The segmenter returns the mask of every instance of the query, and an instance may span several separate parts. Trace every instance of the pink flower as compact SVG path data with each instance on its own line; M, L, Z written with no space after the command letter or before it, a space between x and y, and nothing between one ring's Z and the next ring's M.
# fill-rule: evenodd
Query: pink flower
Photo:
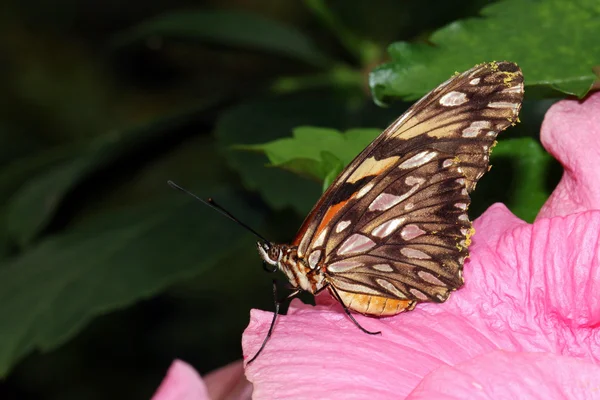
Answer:
M581 103L572 100L562 101L549 110L542 128L542 143L565 167L564 177L532 225L515 217L502 203L491 206L476 222L470 260L465 265L465 286L453 294L445 304L420 304L414 311L385 319L356 316L357 321L368 330L384 332L381 336L370 336L361 332L349 321L337 303L319 300L315 308L294 300L287 316L282 316L264 352L246 370L247 377L254 385L254 399L363 399L507 399L511 398L576 399L600 398L600 271L600 92ZM243 336L245 358L254 355L267 332L273 314L253 309L250 324Z
M245 379L242 362L238 361L216 370L205 376L203 380L195 370L188 364L182 361L176 360L171 366L165 378L151 400L245 400L251 398L252 390L252 385Z

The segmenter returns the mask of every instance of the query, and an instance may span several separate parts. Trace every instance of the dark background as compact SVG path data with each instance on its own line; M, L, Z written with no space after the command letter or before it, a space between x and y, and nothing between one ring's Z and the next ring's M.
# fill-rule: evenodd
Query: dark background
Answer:
M317 1L230 0L214 1L85 1L10 1L3 7L1 45L0 193L3 227L0 240L3 279L12 279L1 298L6 303L0 336L5 353L35 337L35 345L12 357L16 363L0 386L0 399L57 399L150 398L174 358L183 358L203 374L241 357L240 339L252 308L272 309L271 278L263 272L252 238L239 227L166 185L169 178L204 197L211 196L274 241L289 241L320 193L321 185L282 171L265 168L265 156L231 149L232 144L259 143L289 135L295 126L312 125L346 129L356 127L385 127L409 105L398 101L386 109L374 106L368 87L368 71L387 59L386 46L400 40L426 43L429 33L457 19L473 16L490 1L381 1L335 0L325 1L329 14L319 13ZM286 47L257 46L223 34L241 29L239 24L222 25L222 16L245 11L293 29L310 38L329 63L286 54ZM505 190L483 181L475 201L473 216L507 194ZM548 102L531 108L529 121L522 129L536 132ZM140 25L167 16L168 28ZM282 38L270 24L264 25L266 38ZM351 41L361 41L362 55L351 52ZM190 16L191 22L169 15L175 12ZM32 315L25 331L18 322ZM205 27L198 33L189 27Z

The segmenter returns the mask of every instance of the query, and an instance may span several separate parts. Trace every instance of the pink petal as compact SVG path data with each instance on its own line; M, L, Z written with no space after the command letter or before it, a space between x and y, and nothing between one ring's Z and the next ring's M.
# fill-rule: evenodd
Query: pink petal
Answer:
M199 374L188 364L179 360L175 360L169 369L166 376L158 389L151 400L210 400L207 390Z
M495 351L454 366L444 366L427 376L406 400L414 400L426 399L449 400L469 399L478 400L513 399L543 399L547 400L560 399L597 399L600 395L600 367L592 363L570 357L559 356L547 353L510 353L502 351Z
M512 350L547 351L565 355L571 355L600 361L600 349L596 335L600 336L600 331L594 329L600 322L600 211L594 211L548 219L539 219L532 225L523 223L513 224L500 236L488 235L488 227L499 226L515 217L502 205L491 206L475 223L476 232L471 249L472 258L465 268L465 286L452 297L448 307L458 313L478 315L470 321L479 331L486 332L500 348Z
M231 400L243 400L252 398L252 385L249 383L244 374L243 361L239 360L229 364L214 371L208 374L204 377L204 381L208 390L210 399L215 400L220 400L224 399Z
M298 307L294 302L288 315L280 318L271 340L261 355L246 371L249 380L254 383L255 399L340 398L363 398L394 399L406 397L425 376L444 365L454 365L496 350L551 352L600 361L599 332L595 327L600 321L600 288L599 263L600 212L593 211L564 218L542 219L531 225L518 220L501 204L490 208L474 225L477 231L472 247L472 259L465 266L465 285L444 304L422 304L415 311L384 319L370 318L359 315L354 316L366 329L384 331L382 336L370 336L361 332L351 323L337 304ZM255 353L267 332L272 314L253 310L250 324L242 338L246 357Z
M576 212L594 209L600 209L600 176L598 167L600 158L600 92L589 96L583 103L576 100L563 100L552 106L546 115L542 126L541 139L544 146L563 166L565 170L561 181L539 213L538 218L567 215Z

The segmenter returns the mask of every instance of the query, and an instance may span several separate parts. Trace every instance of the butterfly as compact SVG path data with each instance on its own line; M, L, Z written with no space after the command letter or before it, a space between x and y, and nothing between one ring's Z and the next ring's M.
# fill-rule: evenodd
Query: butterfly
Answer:
M291 244L275 244L263 241L257 243L259 253L266 264L283 271L296 293L304 291L316 294L326 289L344 308L350 318L362 329L349 311L376 317L390 316L413 309L418 302L444 302L452 292L463 285L463 266L474 231L467 213L470 203L469 195L489 167L489 156L499 132L516 123L524 94L522 71L514 62L492 62L478 65L447 80L417 102L385 130L346 167L329 187L308 215Z

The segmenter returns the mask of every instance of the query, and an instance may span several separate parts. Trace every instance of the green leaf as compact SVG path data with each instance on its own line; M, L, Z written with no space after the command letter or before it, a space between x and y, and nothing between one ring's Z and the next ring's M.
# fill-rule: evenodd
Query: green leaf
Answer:
M6 204L6 228L10 237L21 247L25 246L33 240L47 225L52 219L56 211L64 199L75 187L92 174L140 151L140 149L162 141L167 133L171 133L174 128L188 121L197 114L200 109L207 106L202 104L198 109L189 110L173 116L168 116L141 127L122 132L113 132L97 138L86 147L81 148L76 157L63 161L52 166L32 177L21 186ZM4 175L0 175L0 184L4 183ZM6 180L7 184L13 182L9 175Z
M74 336L95 317L126 306L160 292L173 283L197 276L211 269L239 245L253 246L247 233L224 221L222 216L207 208L201 208L195 200L173 191L168 201L101 216L69 232L46 239L21 256L0 266L0 376L5 376L13 364L35 349L46 351L56 348ZM256 210L249 208L238 192L216 192L215 199L249 224L255 227L263 216Z
M136 41L143 40L154 36L192 40L199 40L210 43L245 48L267 52L292 58L314 65L323 66L328 63L327 57L318 50L309 38L295 28L274 20L250 13L237 11L184 11L164 14L152 20L143 23L118 36L115 41L117 45L123 45Z
M343 134L335 129L312 127L299 127L294 129L292 138L284 138L263 144L248 146L239 146L244 149L261 151L266 154L272 166L284 168L300 175L307 176L318 181L331 180L331 174L340 172L340 166L345 166L369 144L380 133L380 129L352 129Z
M332 184L337 177L343 170L346 164L333 154L327 151L322 151L321 155L324 165L326 165L329 170L329 172L324 176L322 190L324 193L328 187Z
M375 68L370 77L370 86L376 101L383 103L391 97L401 97L405 99L417 99L451 76L456 71L464 71L476 64L496 60L507 60L516 62L522 67L526 86L548 95L550 91L582 97L587 93L595 79L592 68L600 62L600 42L596 39L600 34L600 4L595 0L549 0L537 1L505 0L492 4L481 11L483 18L473 18L455 22L433 33L429 40L434 46L401 42L390 45L389 52L393 62Z
M14 245L13 241L8 231L8 222L9 217L6 205L12 197L25 182L44 171L66 160L71 159L82 149L82 145L68 145L35 153L35 155L23 158L15 161L6 166L0 173L0 260L9 254L11 249Z

